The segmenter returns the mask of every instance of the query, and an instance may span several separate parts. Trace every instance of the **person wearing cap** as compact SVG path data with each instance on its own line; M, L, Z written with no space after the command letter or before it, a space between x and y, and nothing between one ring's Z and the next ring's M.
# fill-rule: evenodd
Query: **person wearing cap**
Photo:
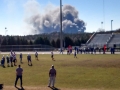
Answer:
M54 87L56 75L56 70L54 69L54 65L52 65L51 69L49 71L49 82L48 86L49 88L52 84L52 87Z
M21 89L22 87L22 80L23 68L22 70L21 65L18 65L18 68L16 70L16 74L15 87L16 87L18 79L20 78Z
M31 56L28 52L27 61L28 59L28 65L30 66L31 65L32 66ZM29 63L30 63L30 64L29 65Z
M7 66L9 67L9 56L7 54L6 58L7 62Z

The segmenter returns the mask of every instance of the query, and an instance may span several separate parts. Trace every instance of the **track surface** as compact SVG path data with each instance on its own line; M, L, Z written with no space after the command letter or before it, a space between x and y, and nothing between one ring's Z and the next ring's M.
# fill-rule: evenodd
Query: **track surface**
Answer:
M22 51L20 52L16 52L16 54L21 54L19 53L25 54L29 54L27 53L31 54L35 54L36 53L31 51L25 52L26 51ZM51 52L49 51L40 51L42 52L38 52L38 54L51 54ZM11 52L0 52L0 54L9 54ZM60 52L59 51L55 51L52 53L56 54L60 54ZM106 52L106 54L112 54L110 52ZM115 52L115 54L120 54L120 52ZM63 52L63 54L67 54L67 52ZM99 54L99 52L96 52L96 54ZM74 52L75 51L71 52L74 53ZM103 54L102 51L101 54ZM84 53L83 52L83 54L84 54Z

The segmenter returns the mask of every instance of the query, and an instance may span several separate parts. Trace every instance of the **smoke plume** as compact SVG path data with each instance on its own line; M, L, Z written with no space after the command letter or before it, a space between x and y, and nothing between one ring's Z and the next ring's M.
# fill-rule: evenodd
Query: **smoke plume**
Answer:
M33 31L35 34L35 31L39 33L44 33L59 32L60 30L60 9L59 7L55 7L51 5L47 6L44 13L40 13L40 10L37 9L41 7L40 6L36 1L31 1L33 2L29 2L26 4L25 5L26 10L30 12L29 13L27 11L27 15L28 14L30 15L25 18L25 21L29 27L32 27L30 28L33 34ZM78 14L79 14L78 12L73 6L69 5L65 5L63 6L62 7L62 20L63 32L68 33L78 33L78 31L83 32L86 30L85 23L83 20L79 19Z

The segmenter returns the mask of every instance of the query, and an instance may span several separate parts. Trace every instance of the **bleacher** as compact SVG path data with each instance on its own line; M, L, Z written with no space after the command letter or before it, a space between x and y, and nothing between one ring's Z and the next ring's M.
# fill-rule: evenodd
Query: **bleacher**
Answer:
M111 36L111 34L96 34L93 39L92 39L88 45L89 46L94 46L92 45L96 46L94 45L99 46L104 46L102 45L107 44L108 41Z
M109 46L113 46L115 44L120 44L120 34L115 34L114 32L113 36L108 44Z

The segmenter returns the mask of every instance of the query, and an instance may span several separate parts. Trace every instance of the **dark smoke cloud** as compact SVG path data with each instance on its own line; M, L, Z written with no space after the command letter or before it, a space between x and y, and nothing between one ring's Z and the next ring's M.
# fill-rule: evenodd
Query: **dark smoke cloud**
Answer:
M35 14L31 15L31 16L26 18L25 20L29 26L32 26L32 30L34 33L37 29L37 32L41 33L45 33L58 32L60 31L60 8L58 7L55 8L51 10L49 9L43 14L42 14L38 12ZM62 19L63 32L68 33L77 33L78 31L78 30L82 32L84 32L86 30L85 23L84 21L79 19L78 14L78 12L73 6L69 5L64 5L62 8L62 13L63 17L62 15L63 19L62 17L63 21ZM48 8L50 8L49 6Z

